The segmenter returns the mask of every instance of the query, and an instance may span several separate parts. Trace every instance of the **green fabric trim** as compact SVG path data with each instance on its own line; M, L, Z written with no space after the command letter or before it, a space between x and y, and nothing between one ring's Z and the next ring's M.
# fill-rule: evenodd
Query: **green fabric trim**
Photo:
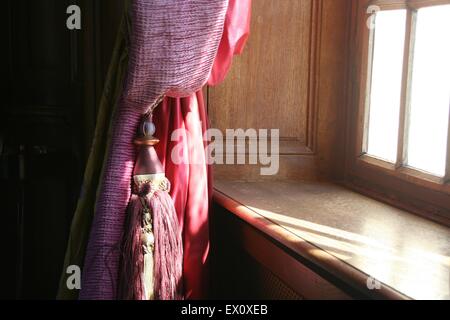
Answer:
M95 211L96 202L103 177L104 169L110 146L113 119L116 112L120 97L128 64L128 52L130 21L126 10L120 26L100 103L93 143L84 175L82 189L73 218L62 272L57 295L57 299L66 300L73 300L78 298L79 290L69 290L66 284L68 275L66 272L68 266L74 265L79 266L82 270L87 245L90 233L91 225ZM128 0L126 6L128 7Z

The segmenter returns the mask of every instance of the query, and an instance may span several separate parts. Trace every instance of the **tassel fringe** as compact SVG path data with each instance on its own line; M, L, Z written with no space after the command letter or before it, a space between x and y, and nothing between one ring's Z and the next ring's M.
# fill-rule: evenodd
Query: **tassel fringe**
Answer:
M143 207L139 196L135 195L132 195L128 208L125 226L125 230L122 247L121 266L118 297L123 300L142 300L143 296L142 283L142 277L144 261L143 248L141 242L142 226L142 219Z
M157 191L150 199L148 205L152 208L153 215L155 242L155 251L154 255L155 267L155 298L158 300L178 300L182 299L182 276L183 254L181 234L175 209L172 200L167 192L163 191Z
M129 203L126 221L126 227L122 245L121 268L118 297L124 300L147 300L151 299L162 300L181 300L183 296L182 274L183 262L183 253L181 233L175 209L171 198L167 191L159 190L140 196L133 194ZM147 229L144 218L147 213ZM149 240L152 246L149 251ZM153 235L155 239L148 239ZM153 228L150 227L153 221Z

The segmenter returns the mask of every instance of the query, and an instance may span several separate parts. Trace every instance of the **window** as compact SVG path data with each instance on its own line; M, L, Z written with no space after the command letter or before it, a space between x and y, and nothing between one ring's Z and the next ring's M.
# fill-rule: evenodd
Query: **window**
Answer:
M403 56L405 36L406 14L405 10L393 10L391 11L382 11L376 14L375 19L375 27L372 34L372 53L370 57L372 61L369 65L371 69L368 89L366 110L369 122L366 128L367 146L364 151L368 154L390 162L395 162L397 154L398 142L396 138L399 128L399 116L401 100L402 74Z
M407 108L408 113L406 117L407 138L406 155L407 165L426 171L441 177L446 174L446 160L448 141L449 111L450 101L450 4L446 5L419 9L414 16L416 22L412 55L411 75L408 94L410 98Z
M403 201L418 207L430 209L436 215L450 221L450 40L450 0L384 0L366 1L354 0L356 33L350 64L354 85L351 90L356 117L350 116L350 126L355 137L352 141L357 153L350 152L351 159L348 163L349 176L360 184L369 185L378 193L383 193L396 201Z

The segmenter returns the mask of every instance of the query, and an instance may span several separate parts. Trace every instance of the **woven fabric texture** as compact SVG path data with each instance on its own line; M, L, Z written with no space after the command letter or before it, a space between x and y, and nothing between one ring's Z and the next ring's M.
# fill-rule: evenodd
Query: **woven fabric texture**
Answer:
M124 90L115 119L111 146L97 203L86 254L80 294L80 299L115 299L117 295L117 286L120 242L123 230L126 209L131 193L131 182L133 166L136 155L133 140L139 121L153 103L163 94L173 97L181 97L190 95L205 84L209 76L223 31L225 15L229 0L133 0L130 8L131 20L131 31L129 61Z

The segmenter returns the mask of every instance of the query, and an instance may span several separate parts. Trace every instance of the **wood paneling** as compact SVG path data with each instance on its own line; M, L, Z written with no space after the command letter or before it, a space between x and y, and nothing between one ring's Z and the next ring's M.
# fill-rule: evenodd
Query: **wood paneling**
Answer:
M0 194L7 194L0 205L5 227L1 241L5 252L16 251L5 260L1 271L8 276L0 291L0 296L7 298L54 298L65 250L69 226L78 193L82 169L81 155L80 112L83 92L79 81L80 65L78 60L79 34L66 28L66 7L78 1L60 0L8 0L2 15L8 23L0 31L5 40L4 51L9 52L9 58L0 63L6 64L4 77L8 83L8 90L4 95L0 112L0 129L4 144L0 154Z
M212 127L220 129L223 133L227 129L280 129L280 173L274 177L264 177L259 174L259 165L234 166L228 165L216 166L216 174L223 178L239 177L246 180L275 179L298 179L315 180L333 175L336 168L336 149L340 155L338 140L341 138L339 120L345 92L345 59L347 43L347 25L349 10L349 1L341 0L258 0L253 2L251 33L243 55L235 58L232 69L224 83L216 87L208 88L208 108Z
M8 275L0 288L0 298L54 299L58 285L70 224L78 196L84 163L89 151L95 124L97 102L103 86L103 80L122 10L123 0L7 0L2 14L0 31L6 47L2 52L6 57L0 60L2 73L8 84L2 88L3 98L0 104L0 194L4 195L0 207L5 228L1 238L2 248L8 258L0 267L2 274ZM67 7L73 4L81 6L82 30L70 30L66 29Z
M257 129L280 128L282 137L299 139L305 145L307 136L306 130L307 124L310 62L309 54L312 29L312 1L284 0L286 1L258 0L253 2L252 15L251 34L244 54L240 58L236 59L232 69L224 84L211 90L209 98L211 120L219 129L224 130L228 128L253 128Z
M321 18L322 30L320 40L320 49L318 85L317 146L317 166L321 177L338 180L342 178L342 169L345 159L345 119L347 100L346 90L348 86L347 67L348 57L349 31L351 20L351 1L345 0L324 0Z

